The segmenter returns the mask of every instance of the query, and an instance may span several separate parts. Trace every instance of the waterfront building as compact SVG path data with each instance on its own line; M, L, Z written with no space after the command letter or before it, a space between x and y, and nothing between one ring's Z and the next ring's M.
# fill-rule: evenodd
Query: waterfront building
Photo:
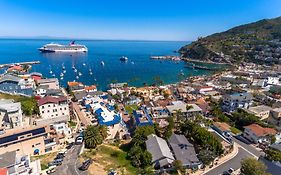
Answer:
M35 82L37 82L37 86L46 86L50 89L57 89L61 88L59 86L59 82L57 78L49 78L45 79L40 79Z
M77 91L81 91L86 90L84 88L86 87L82 84L84 83L78 82L69 82L67 83L69 91L73 92Z
M15 95L33 96L33 90L35 86L34 80L30 78L28 78L24 79L17 76L6 74L0 78L0 92Z

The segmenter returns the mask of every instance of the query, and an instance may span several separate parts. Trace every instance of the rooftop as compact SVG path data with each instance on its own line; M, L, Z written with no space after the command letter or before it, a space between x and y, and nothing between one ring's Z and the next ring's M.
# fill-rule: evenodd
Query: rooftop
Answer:
M38 104L39 106L49 103L56 103L65 102L67 101L67 97L63 96L58 97L58 98L50 96L45 96L47 97L44 97L38 100Z
M270 111L272 108L268 106L262 105L259 106L251 107L250 106L248 110L252 112L257 113L257 114L265 111Z
M41 79L37 80L37 83L40 84L49 83L54 82L58 82L58 79L56 78L50 78L46 79Z
M11 151L13 152L7 152L1 155L0 156L0 168L3 168L10 167L10 166L15 164L16 162L16 151Z
M275 129L269 128L264 128L257 124L253 124L243 127L249 129L253 132L258 136L274 135L277 133Z

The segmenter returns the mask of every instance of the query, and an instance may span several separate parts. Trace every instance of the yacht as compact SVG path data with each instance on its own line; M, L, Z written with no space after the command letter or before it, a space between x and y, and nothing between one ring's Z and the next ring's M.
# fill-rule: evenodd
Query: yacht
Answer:
M68 45L64 45L53 43L47 44L43 46L40 49L39 47L39 51L44 52L87 52L88 50L88 49L85 45L75 44L75 41L70 42Z
M122 56L120 59L120 61L122 61L126 62L128 59L128 57Z
M106 64L102 61L101 60L101 65L104 66Z

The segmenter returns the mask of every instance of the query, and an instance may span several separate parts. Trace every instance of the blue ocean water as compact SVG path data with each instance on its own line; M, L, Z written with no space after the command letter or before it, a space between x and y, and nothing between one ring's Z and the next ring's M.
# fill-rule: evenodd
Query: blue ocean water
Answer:
M40 61L41 64L33 66L32 71L40 72L46 77L52 77L51 70L60 81L61 84L65 86L68 81L79 81L87 85L96 84L100 90L105 90L111 82L127 82L131 85L136 86L141 86L145 83L149 85L154 82L154 77L159 76L166 83L175 83L184 77L179 75L182 71L185 76L209 74L207 73L211 73L205 70L195 70L187 68L184 68L184 62L180 62L176 63L171 61L150 60L150 56L155 55L177 55L173 52L189 42L139 41L131 41L87 40L76 41L77 43L87 45L89 52L87 53L40 53L37 49L43 45L52 42L63 44L68 44L69 40L54 40L10 39L0 39L0 64L5 63L29 61ZM66 68L66 72L63 80L59 79L62 72L62 64L64 64ZM118 60L122 56L126 56L130 59L125 63ZM72 69L73 64L77 69L77 74ZM78 72L82 73L78 80L76 78ZM89 69L92 69L93 75L89 75ZM102 60L105 64L104 66L100 65Z

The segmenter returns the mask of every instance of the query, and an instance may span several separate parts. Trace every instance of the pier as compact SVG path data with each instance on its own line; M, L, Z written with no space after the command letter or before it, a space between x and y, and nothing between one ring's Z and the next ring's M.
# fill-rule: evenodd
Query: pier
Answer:
M24 62L14 63L0 64L0 68L9 67L16 65L27 65L40 64L40 61L32 61L28 62Z
M162 60L166 60L179 61L181 60L181 57L177 56L153 56L149 57L152 59Z

